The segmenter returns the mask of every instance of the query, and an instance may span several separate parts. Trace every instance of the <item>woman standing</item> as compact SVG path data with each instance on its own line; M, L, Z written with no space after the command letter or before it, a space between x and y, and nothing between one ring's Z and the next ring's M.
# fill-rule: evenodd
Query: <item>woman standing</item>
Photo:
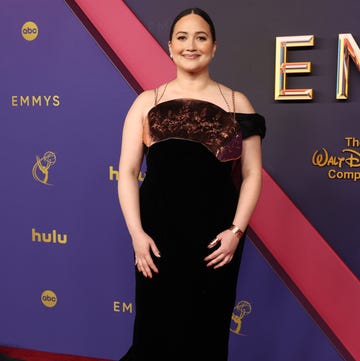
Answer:
M246 229L259 197L262 179L261 140L265 134L265 119L256 113L245 95L216 82L210 77L209 66L216 51L216 38L214 25L207 13L197 8L185 9L176 17L170 30L169 52L177 68L177 77L153 90L145 91L139 95L129 110L124 125L119 171L118 193L123 214L133 243L136 269L136 311L132 347L121 360L148 361L204 360L209 361L227 361L230 322L236 295L237 278ZM139 190L138 177L144 154L146 154L146 176Z

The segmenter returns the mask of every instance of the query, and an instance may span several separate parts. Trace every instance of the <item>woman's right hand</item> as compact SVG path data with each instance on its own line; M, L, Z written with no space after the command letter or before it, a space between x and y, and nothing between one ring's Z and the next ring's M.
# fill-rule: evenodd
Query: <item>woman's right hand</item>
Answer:
M160 257L160 253L153 239L148 235L144 232L141 233L133 238L133 245L135 256L135 264L138 271L142 273L144 277L148 278L152 278L153 273L159 273L158 269L155 264L151 255L151 251L156 257Z

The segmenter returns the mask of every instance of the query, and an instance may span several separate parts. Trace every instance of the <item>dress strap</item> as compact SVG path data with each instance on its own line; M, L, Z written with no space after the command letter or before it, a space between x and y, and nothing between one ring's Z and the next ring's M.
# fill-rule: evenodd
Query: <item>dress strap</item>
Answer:
M164 86L164 88L160 96L159 95L159 88L155 88L154 91L154 98L155 96L154 102L155 106L159 103L163 96L168 85L168 84L167 82Z
M236 110L235 105L235 92L232 88L232 95L233 111L233 115L235 119Z
M223 93L219 83L216 83L220 92L220 93L224 100L228 108L228 112L231 113L231 108L226 98ZM233 114L234 120L235 118L236 111L235 106L235 93L233 89L231 89L232 94L232 98Z
M155 88L154 91L154 105L156 106L158 102L157 97L158 99L158 88Z

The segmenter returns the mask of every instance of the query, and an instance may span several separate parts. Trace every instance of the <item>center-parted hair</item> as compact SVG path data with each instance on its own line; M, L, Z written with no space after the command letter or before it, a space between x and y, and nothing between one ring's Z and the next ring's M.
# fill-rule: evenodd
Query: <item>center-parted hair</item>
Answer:
M171 41L175 25L182 17L192 14L195 14L201 16L208 24L209 25L212 38L213 42L217 41L216 40L216 36L215 27L213 22L209 15L203 10L199 8L188 8L179 13L175 18L172 24L170 29L169 40Z

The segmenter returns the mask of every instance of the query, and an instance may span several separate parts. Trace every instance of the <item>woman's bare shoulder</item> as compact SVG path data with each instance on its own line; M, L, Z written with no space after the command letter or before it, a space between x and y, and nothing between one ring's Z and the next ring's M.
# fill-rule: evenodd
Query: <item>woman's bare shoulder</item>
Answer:
M243 92L236 90L234 90L222 84L221 85L221 89L222 88L224 93L228 99L230 98L231 100L233 91L234 93L235 111L238 113L255 113L255 110L252 105L248 98Z
M136 97L129 110L130 113L135 113L139 114L139 113L143 116L145 116L152 107L154 106L155 102L155 94L154 89L150 89L152 90L146 90L142 92Z
M253 106L247 96L243 93L239 91L235 91L235 106L236 112L241 113L255 113L255 110Z
M147 114L151 108L153 108L160 100L164 94L167 87L168 83L164 83L155 88L143 91L138 97L136 100L137 103L140 103L144 110L144 113Z
M153 89L149 89L151 90L146 90L140 93L136 98L134 102L134 104L139 105L145 105L148 103L154 103L155 95L153 94L155 94Z

